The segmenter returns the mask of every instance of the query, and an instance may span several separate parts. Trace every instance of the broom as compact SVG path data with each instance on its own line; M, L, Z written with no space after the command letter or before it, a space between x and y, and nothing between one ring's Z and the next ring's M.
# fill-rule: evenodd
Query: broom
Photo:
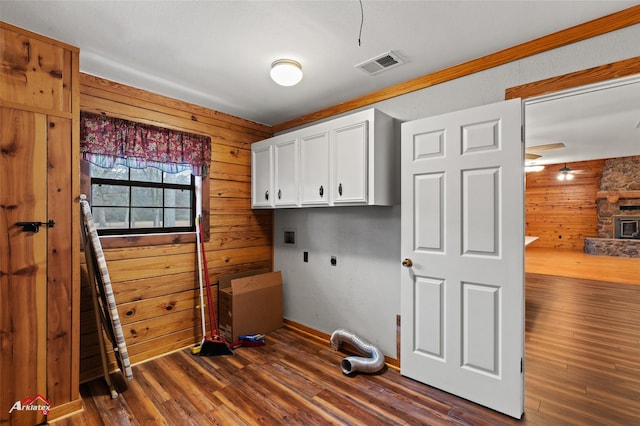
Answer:
M211 292L210 281L203 238L202 225L200 220L198 220L198 238L197 238L202 257L202 262L204 270L207 298L207 303L211 332L211 337L207 338L205 330L203 326L203 341L200 346L199 355L206 356L229 355L233 353L222 336L220 336L217 319L215 314L215 310L213 304L213 298Z
M202 345L206 339L206 328L205 315L204 292L202 274L202 260L200 240L199 224L200 220L199 214L195 219L196 228L198 265L198 274L199 290L200 304L195 308L200 308L201 319L202 339L200 343L195 346L191 349L192 354L195 355L199 354Z

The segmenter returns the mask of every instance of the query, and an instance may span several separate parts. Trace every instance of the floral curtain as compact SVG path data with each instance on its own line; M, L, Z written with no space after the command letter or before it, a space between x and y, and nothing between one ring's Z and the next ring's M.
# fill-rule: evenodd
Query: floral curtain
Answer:
M129 121L81 111L81 155L83 159L101 167L109 168L119 164L134 168L154 167L168 173L177 173L191 168L193 176L207 176L211 159L211 137L183 132Z

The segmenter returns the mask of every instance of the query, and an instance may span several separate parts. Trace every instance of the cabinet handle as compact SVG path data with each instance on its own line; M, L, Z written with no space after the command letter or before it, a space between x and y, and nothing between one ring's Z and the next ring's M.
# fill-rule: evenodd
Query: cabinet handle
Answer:
M324 190L322 184L319 188L319 194L322 199L324 192Z
M338 187L338 192L341 197L342 195L342 184L340 183Z
M265 200L269 200L269 190L266 190L265 193Z
M279 188L278 193L278 199L280 200L282 197L281 198L282 192Z

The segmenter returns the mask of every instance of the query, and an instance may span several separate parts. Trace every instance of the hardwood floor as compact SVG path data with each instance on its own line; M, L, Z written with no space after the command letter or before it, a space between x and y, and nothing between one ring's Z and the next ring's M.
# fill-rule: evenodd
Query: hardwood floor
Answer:
M527 274L525 347L526 361L526 423L557 425L638 425L640 421L640 286L544 275Z
M640 425L640 286L576 278L527 273L525 350L526 410L522 420L518 421L406 378L391 369L380 374L348 377L341 373L339 363L344 354L333 352L328 344L287 329L281 329L267 336L267 345L259 348L240 348L231 356L195 357L183 350L134 367L134 379L116 401L110 398L103 380L95 380L81 387L85 410L83 414L54 423L60 425L184 425L225 424L229 425L332 424L385 425L389 424L464 425Z
M233 355L209 357L192 356L188 350L183 350L134 367L134 379L117 399L111 400L103 380L96 380L81 386L85 411L80 415L58 421L55 425L159 425L163 424L176 425L277 425L288 424L311 425L337 424L380 425L397 424L480 424L507 425L519 422L409 379L392 370L386 370L382 374L347 376L342 374L339 364L344 354L332 351L327 344L287 329L281 329L266 336L267 344L262 347L237 349Z
M534 242L531 246L527 247L525 255L525 272L532 273L589 279L593 280L640 285L640 258L626 258L620 257L588 255L579 250L544 248L537 248Z

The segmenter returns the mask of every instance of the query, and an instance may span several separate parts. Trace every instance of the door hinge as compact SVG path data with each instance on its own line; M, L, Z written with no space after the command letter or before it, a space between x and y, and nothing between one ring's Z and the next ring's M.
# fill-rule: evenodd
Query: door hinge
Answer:
M521 369L521 373L523 373L524 366L523 363L523 359L521 356L521 361L520 365Z
M525 140L525 130L524 125L521 125L521 142L524 142Z

